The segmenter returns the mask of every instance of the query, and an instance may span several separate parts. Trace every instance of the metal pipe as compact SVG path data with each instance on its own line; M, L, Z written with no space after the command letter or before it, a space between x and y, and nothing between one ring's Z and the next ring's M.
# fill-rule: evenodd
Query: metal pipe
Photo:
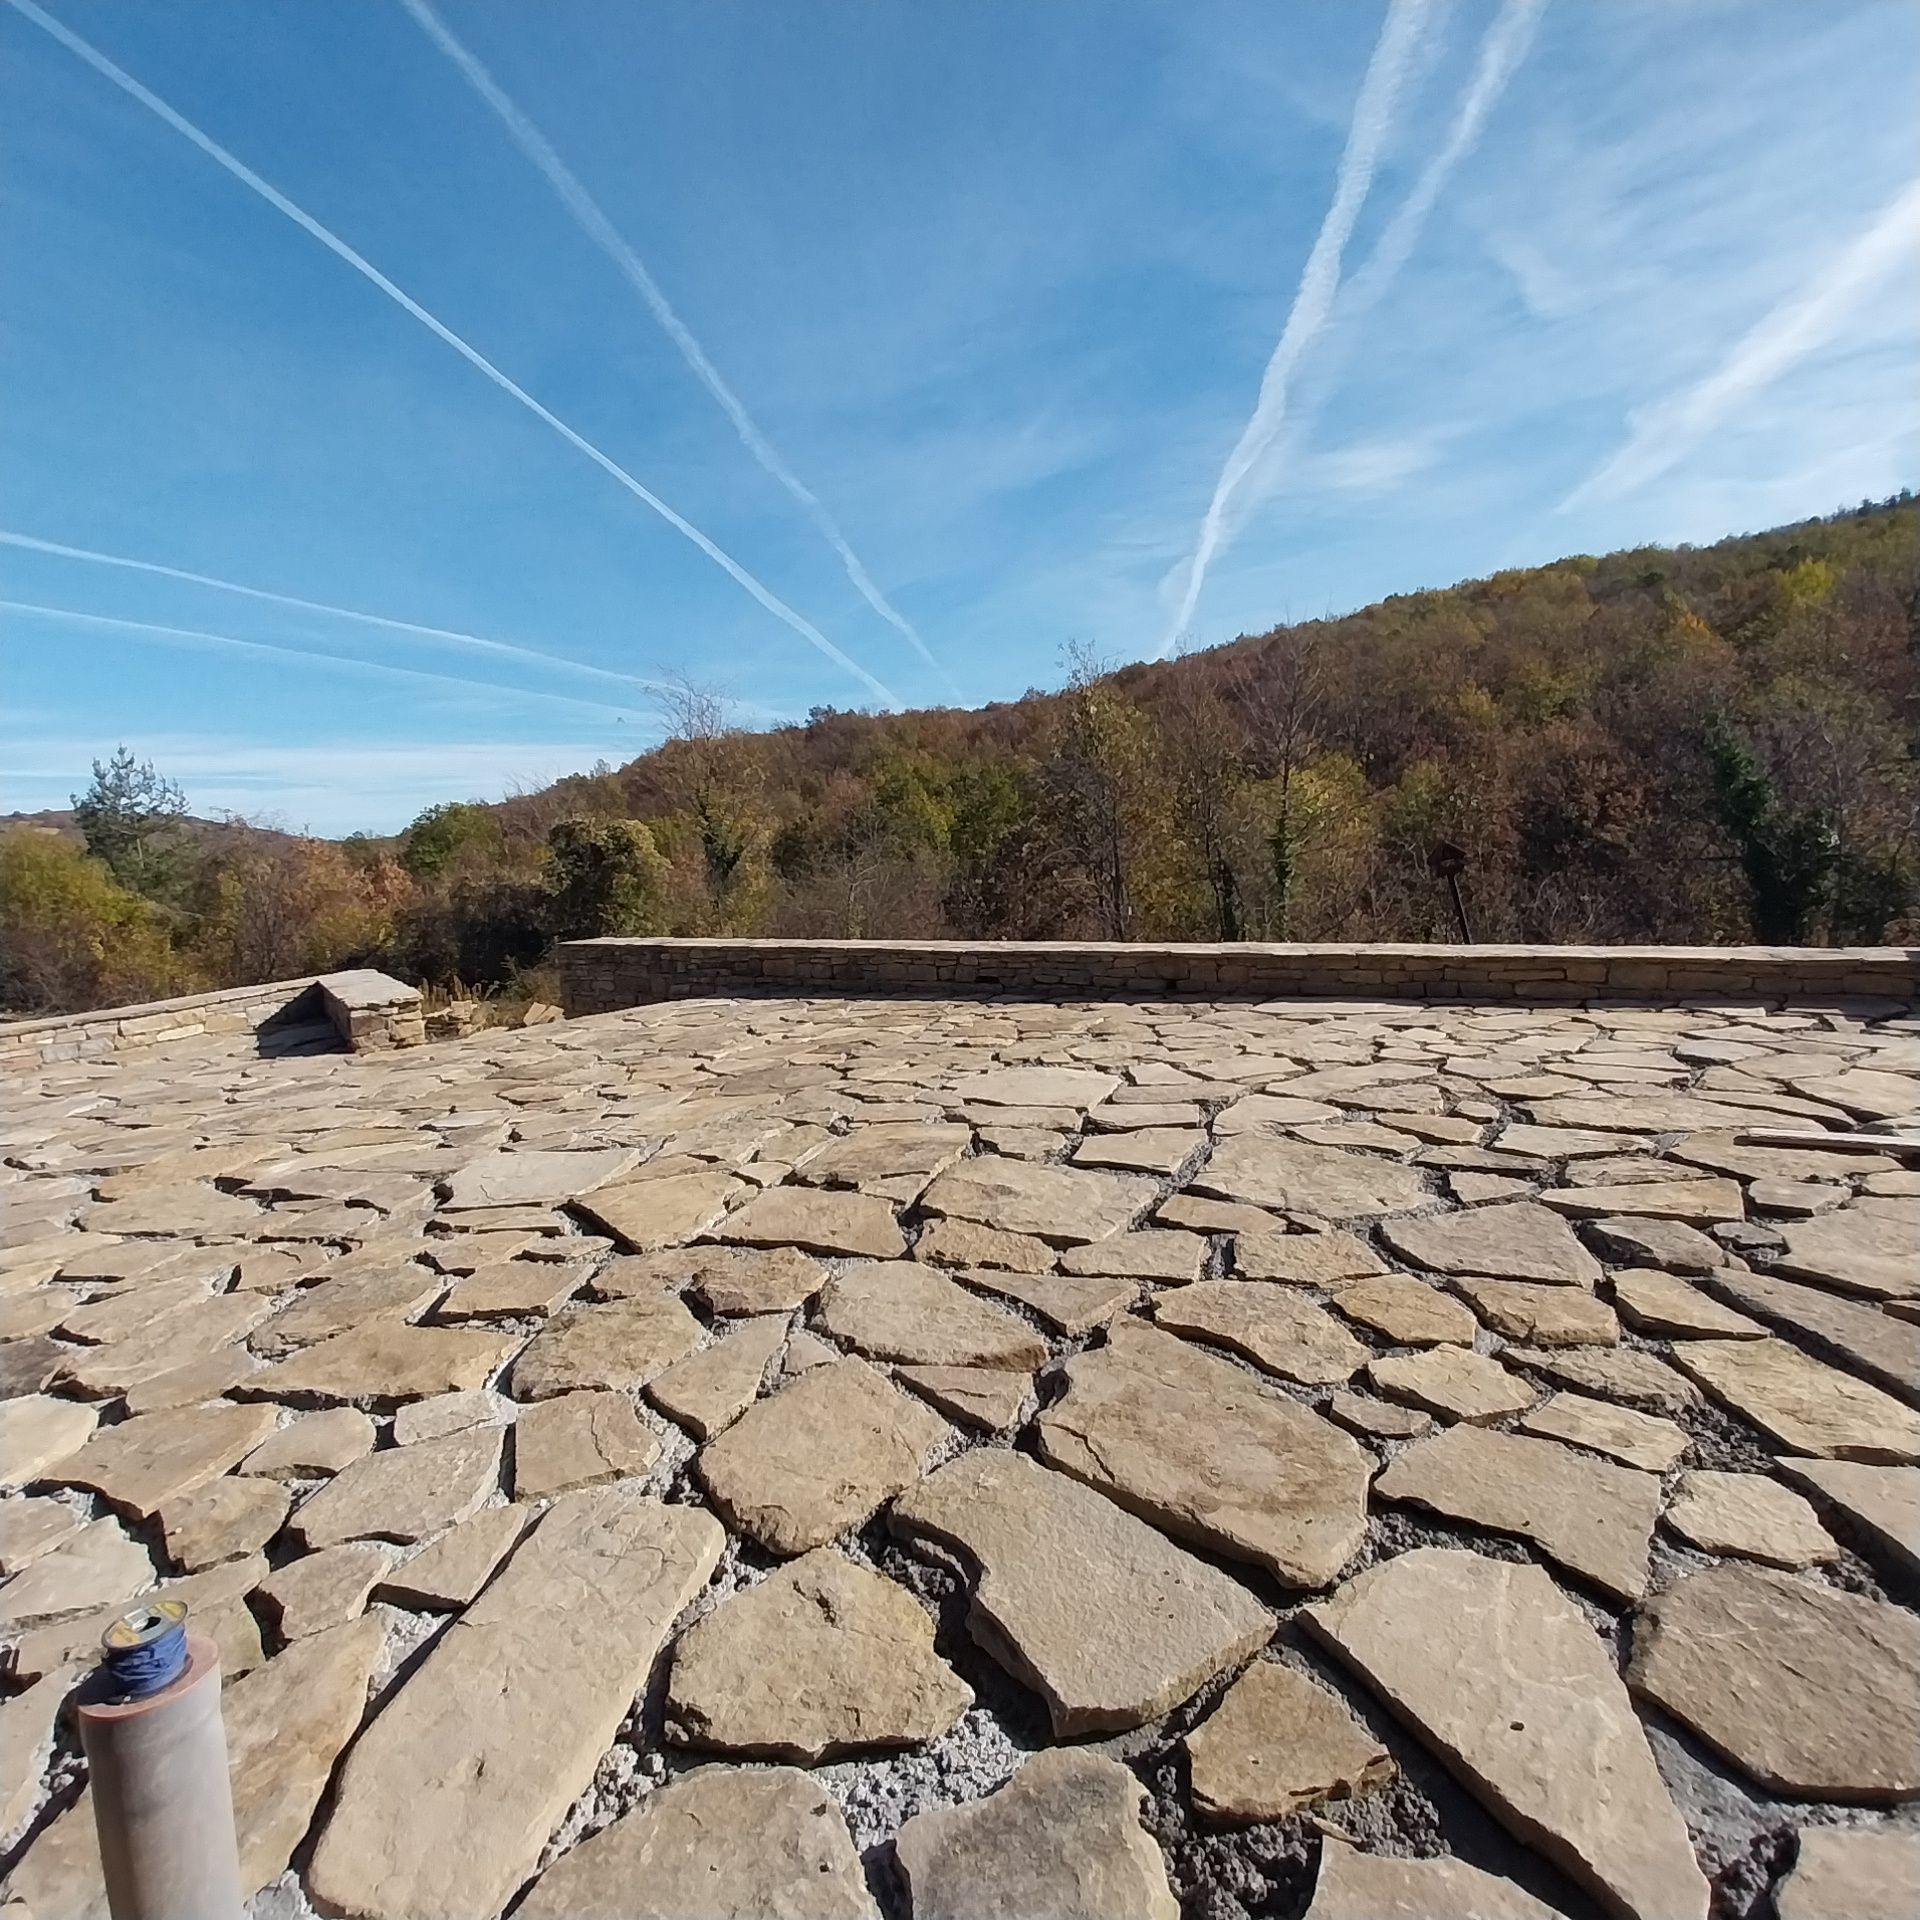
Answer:
M225 1734L220 1711L220 1673L216 1643L201 1634L185 1631L183 1647L172 1638L184 1630L185 1608L164 1601L131 1610L103 1635L106 1656L76 1707L88 1770L111 1920L243 1920Z

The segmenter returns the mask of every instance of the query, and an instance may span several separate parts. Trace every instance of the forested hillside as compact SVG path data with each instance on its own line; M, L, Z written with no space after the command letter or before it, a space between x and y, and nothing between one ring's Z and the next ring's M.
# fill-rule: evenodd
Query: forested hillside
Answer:
M123 765L118 796L78 809L90 856L48 835L0 835L0 989L12 1007L74 1005L365 962L438 983L509 984L567 934L636 932L885 937L1376 939L1453 938L1454 910L1434 862L1456 849L1474 938L1558 942L1908 942L1920 937L1920 503L1898 499L1713 546L1574 557L1273 631L1159 665L1106 669L1086 647L1062 656L1063 689L977 710L873 715L817 709L805 725L749 735L691 688L676 704L674 736L654 752L497 805L456 802L430 809L396 840L174 839L164 783Z

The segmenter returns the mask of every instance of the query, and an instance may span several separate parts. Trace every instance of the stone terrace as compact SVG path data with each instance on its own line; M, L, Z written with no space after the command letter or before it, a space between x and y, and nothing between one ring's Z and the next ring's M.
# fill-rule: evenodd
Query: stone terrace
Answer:
M1133 1003L761 999L680 1002L401 1054L260 1061L192 1051L48 1067L0 1086L0 1629L13 1649L0 1712L0 1835L13 1893L38 1920L105 1913L82 1767L62 1707L105 1618L145 1590L177 1591L221 1646L243 1879L256 1913L416 1920L735 1915L991 1920L1431 1915L1892 1920L1920 1873L1920 1173L1892 1156L1743 1143L1750 1127L1843 1128L1920 1109L1920 1019L1892 1003L1526 1009L1317 1001Z

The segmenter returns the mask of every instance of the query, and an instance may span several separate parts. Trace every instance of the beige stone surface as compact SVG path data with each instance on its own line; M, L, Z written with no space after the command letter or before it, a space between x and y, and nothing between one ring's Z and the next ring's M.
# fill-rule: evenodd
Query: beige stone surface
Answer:
M666 1705L669 1731L685 1744L812 1764L840 1754L920 1744L945 1732L973 1702L973 1692L934 1651L932 1619L904 1589L827 1547L793 1560L758 1584L727 1599L686 1633L675 1647Z
M395 1321L376 1321L317 1343L248 1377L242 1388L243 1397L299 1401L393 1403L484 1387L518 1343L514 1337L466 1328L418 1327Z
M1581 1446L1643 1471L1662 1474L1677 1464L1689 1445L1688 1431L1673 1421L1574 1392L1559 1392L1522 1414L1516 1423L1517 1431Z
M801 1306L814 1297L826 1283L827 1271L820 1263L796 1248L747 1249L714 1246L689 1249L681 1256L691 1276L691 1290L712 1313L726 1315L757 1315L782 1313ZM606 1274L597 1283L606 1290Z
M1317 1588L1335 1576L1363 1538L1371 1458L1353 1440L1298 1403L1264 1389L1245 1371L1166 1334L1125 1325L1106 1346L1066 1362L1067 1391L1041 1415L1036 1432L1041 1457L1191 1545L1264 1567L1287 1585Z
M673 1363L647 1384L648 1399L700 1440L709 1439L744 1411L758 1394L768 1370L788 1338L786 1317L769 1315L750 1320L707 1346Z
M0 1703L0 1834L12 1834L22 1826L38 1798L42 1773L52 1747L57 1717L81 1672L77 1666L50 1673ZM7 1907L0 1907L7 1920L19 1920Z
M1912 1920L1920 1877L1920 1831L1806 1827L1800 1831L1794 1865L1774 1894L1776 1920Z
M555 1205L571 1201L611 1182L637 1164L639 1153L631 1148L605 1148L581 1151L542 1151L520 1148L496 1150L471 1160L451 1176L442 1208L449 1212L484 1208Z
M1672 1180L1570 1188L1543 1192L1540 1203L1572 1219L1597 1219L1616 1214L1677 1221L1694 1226L1744 1219L1745 1207L1741 1185L1735 1180L1709 1177L1696 1180Z
M513 1412L512 1404L486 1389L454 1391L404 1403L396 1407L392 1419L391 1437L396 1445L407 1445L419 1440L436 1439L481 1426L502 1424Z
M310 1478L331 1476L372 1450L378 1431L369 1416L354 1407L334 1407L299 1415L272 1433L240 1463L239 1473L284 1478Z
M750 1190L732 1174L717 1170L662 1177L636 1179L600 1187L577 1202L577 1211L628 1252L645 1253L690 1241L723 1219L730 1203Z
M1863 1465L1848 1461L1785 1460L1778 1469L1787 1480L1813 1495L1833 1526L1870 1559L1892 1573L1911 1590L1920 1590L1920 1467Z
M644 1798L634 1809L575 1847L547 1869L515 1912L519 1920L702 1920L879 1920L843 1816L827 1790L798 1769L709 1767L694 1770Z
M1698 1383L1793 1452L1879 1464L1920 1463L1920 1415L1871 1385L1816 1360L1778 1339L1677 1343L1675 1361Z
M1171 1178L1208 1138L1202 1128L1188 1127L1143 1127L1134 1131L1095 1133L1082 1140L1072 1151L1069 1159L1074 1166L1104 1168Z
M1452 1276L1474 1275L1551 1284L1590 1286L1601 1277L1601 1266L1555 1213L1532 1201L1484 1207L1425 1219L1391 1221L1381 1228L1384 1241L1416 1266Z
M1116 1761L1094 1753L1052 1749L1028 1760L1007 1784L981 1801L919 1813L903 1826L895 1842L898 1865L908 1887L915 1920L1166 1920L1176 1920L1179 1912L1158 1847L1139 1823L1142 1791L1135 1777Z
M976 1450L940 1469L894 1503L888 1525L906 1540L929 1539L961 1554L974 1571L968 1627L980 1647L1045 1701L1055 1735L1060 1737L1136 1727L1185 1699L1216 1674L1242 1662L1272 1631L1272 1618L1244 1587L1171 1544L1160 1532L1069 1477L1008 1450Z
M1656 1354L1624 1347L1555 1349L1508 1344L1500 1353L1503 1363L1528 1375L1540 1374L1556 1384L1666 1415L1678 1415L1700 1404L1702 1397L1686 1376ZM1701 1346L1728 1344L1702 1341Z
M1409 1354L1390 1354L1371 1359L1364 1370L1368 1381L1380 1393L1451 1421L1486 1423L1526 1409L1538 1397L1530 1386L1487 1356L1463 1348L1444 1346Z
M1395 1439L1416 1437L1432 1429L1435 1421L1430 1413L1348 1390L1336 1390L1329 1398L1327 1409L1329 1416L1339 1425L1362 1436Z
M82 1447L58 1462L51 1472L62 1483L94 1490L116 1509L145 1519L169 1501L221 1475L252 1450L275 1425L274 1411L268 1407L222 1405L153 1413L98 1430Z
M308 1879L318 1899L370 1920L463 1920L497 1911L533 1871L546 1838L587 1783L677 1616L717 1564L724 1535L711 1517L690 1508L664 1506L623 1485L561 1496L502 1573L448 1630L350 1751L338 1780L336 1805L313 1855ZM569 1621L567 1634L553 1633L555 1618Z
M283 1524L291 1504L290 1490L268 1479L228 1475L163 1504L158 1512L167 1558L182 1572L196 1572L224 1560L241 1557L267 1545Z
M485 1507L446 1531L404 1563L390 1568L377 1586L374 1597L398 1606L436 1611L458 1610L472 1601L525 1532L534 1516L531 1507L508 1504Z
M1063 1249L1058 1262L1063 1274L1120 1276L1177 1284L1193 1281L1199 1274L1209 1254L1209 1241L1201 1235L1150 1226L1097 1242Z
M1186 1737L1195 1810L1212 1822L1239 1824L1275 1820L1326 1801L1359 1797L1384 1785L1398 1771L1387 1752L1338 1697L1296 1669L1272 1661L1256 1660L1228 1691L1214 1712Z
M1843 1291L1872 1297L1907 1298L1920 1296L1920 1277L1913 1254L1914 1238L1912 1225L1852 1206L1787 1225L1782 1228L1786 1243L1772 1270L1783 1277L1802 1279Z
M695 1347L702 1333L700 1323L677 1297L665 1293L593 1305L572 1306L556 1316L516 1356L507 1380L518 1401L539 1400L582 1389L627 1389L642 1386Z
M712 1230L723 1241L770 1247L789 1246L817 1254L885 1260L903 1258L907 1246L892 1204L884 1198L858 1192L790 1186L771 1188L738 1208Z
M71 1537L85 1524L84 1516L71 1505L52 1497L30 1497L0 1501L0 1577L9 1577Z
M434 1309L435 1320L446 1325L495 1318L544 1317L559 1308L585 1282L586 1266L544 1259L516 1259L484 1265L454 1283Z
M1542 1569L1450 1549L1418 1548L1366 1570L1332 1598L1305 1609L1304 1623L1418 1731L1467 1787L1525 1844L1542 1853L1612 1913L1634 1920L1706 1920L1709 1889L1693 1855L1685 1823L1670 1797L1606 1645Z
M291 1526L311 1550L358 1538L379 1538L404 1543L422 1540L474 1512L498 1487L503 1437L499 1429L484 1428L370 1453L341 1471L299 1506Z
M983 1267L1037 1274L1048 1272L1054 1264L1056 1249L1032 1235L1006 1232L963 1219L945 1218L932 1221L916 1240L912 1252L914 1259L942 1266L964 1268Z
M1724 1305L1695 1283L1662 1271L1630 1269L1613 1272L1609 1283L1614 1303L1624 1323L1638 1331L1670 1338L1759 1338L1765 1335L1765 1327Z
M1453 1519L1530 1539L1556 1562L1618 1599L1635 1599L1647 1590L1650 1539L1662 1502L1658 1476L1589 1457L1551 1440L1489 1431L1465 1423L1416 1442L1390 1462L1375 1487L1380 1498L1414 1503Z
M74 1401L36 1394L0 1399L0 1485L12 1486L30 1483L78 1451L93 1433L99 1419L96 1410Z
M1189 1184L1198 1194L1343 1222L1391 1212L1403 1212L1435 1204L1416 1170L1368 1155L1248 1133L1224 1137Z
M1128 1226L1158 1194L1156 1182L1139 1175L1033 1163L987 1155L958 1163L938 1176L920 1198L925 1212L1064 1245L1100 1241Z
M448 1290L448 1277L409 1262L397 1261L393 1266L340 1278L328 1278L304 1291L250 1335L253 1351L272 1360L376 1322L411 1320ZM256 1294L230 1296L264 1312L268 1303Z
M1618 1343L1621 1328L1612 1308L1583 1288L1518 1281L1461 1278L1452 1283L1484 1325L1504 1339L1547 1347L1610 1346Z
M1719 1565L1685 1576L1645 1606L1635 1620L1627 1680L1637 1693L1672 1714L1759 1784L1790 1797L1885 1803L1920 1798L1920 1618L1900 1607L1767 1568Z
M1084 1069L1045 1067L998 1067L956 1080L948 1091L952 1101L996 1106L1090 1108L1109 1098L1122 1084L1117 1076Z
M847 1357L812 1370L755 1405L700 1451L694 1472L724 1520L770 1552L790 1557L825 1543L866 1521L883 1502L920 1478L927 1456L949 1431L946 1424L859 1358Z
M1452 1857L1406 1858L1369 1854L1329 1837L1323 1840L1313 1899L1303 1920L1564 1920L1560 1914L1510 1881Z
M1920 1402L1920 1325L1894 1318L1875 1303L1841 1297L1821 1288L1763 1274L1730 1271L1709 1277L1708 1286L1725 1301L1783 1329L1837 1361L1849 1371L1910 1402ZM1915 1234L1914 1259L1920 1265L1920 1235Z
M1136 1279L1075 1274L1027 1274L994 1269L973 1269L964 1276L969 1285L1027 1305L1058 1330L1071 1336L1086 1333L1111 1321L1137 1298L1141 1288Z
M640 1418L632 1400L622 1392L587 1389L542 1400L522 1411L513 1428L512 1494L517 1501L532 1501L570 1490L646 1473L660 1456L660 1443Z
M1227 1347L1282 1378L1309 1385L1342 1385L1370 1358L1370 1351L1331 1314L1286 1285L1265 1282L1225 1280L1203 1282L1157 1296L1152 1304L1157 1325L1170 1331Z
M129 1536L114 1518L93 1521L0 1586L0 1631L29 1620L96 1608L131 1598L153 1584L153 1568L145 1547Z
M1472 1345L1478 1329L1472 1313L1427 1282L1403 1275L1354 1282L1338 1289L1335 1303L1341 1315L1374 1331L1393 1344L1423 1346L1446 1344Z
M921 1263L905 1260L893 1262L847 1262L828 1285L815 1316L818 1329L871 1358L927 1365L991 1366L1028 1373L1048 1359L1046 1343L1023 1321Z
M1685 1541L1707 1553L1741 1557L1788 1569L1799 1569L1837 1558L1839 1550L1806 1499L1764 1474L1693 1469L1681 1476L1665 1515L1666 1524Z
M285 1641L294 1642L361 1617L373 1588L385 1575L392 1561L388 1552L368 1542L353 1542L310 1553L279 1568L260 1583L258 1593L266 1614Z
M969 1367L905 1367L896 1368L896 1377L940 1411L964 1427L980 1432L1003 1432L1016 1425L1025 1409L1033 1386L1030 1376L995 1368Z

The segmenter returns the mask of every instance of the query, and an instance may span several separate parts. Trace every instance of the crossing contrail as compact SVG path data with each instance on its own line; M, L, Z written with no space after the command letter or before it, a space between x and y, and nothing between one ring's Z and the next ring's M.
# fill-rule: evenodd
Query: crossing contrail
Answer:
M1825 343L1908 254L1920 249L1920 179L1915 179L1834 259L1761 318L1730 350L1714 370L1693 386L1630 416L1630 431L1624 444L1560 504L1561 512L1590 502L1614 499L1660 476L1679 462L1737 406L1758 396Z
M827 507L789 468L664 295L647 266L536 125L423 0L400 0L406 11L443 52L502 123L511 139L544 177L578 227L625 276L693 372L731 422L742 444L758 464L799 504L840 561L853 585L877 614L894 628L957 695L958 689L912 624L894 607L861 562Z
M256 654L289 656L360 673L467 688L518 703L532 701L653 722L660 714L639 708L619 708L610 704L418 669L406 668L289 644L273 643L54 606L0 599L0 612L104 628L151 637L176 646L233 650Z
M672 507L534 397L331 230L288 198L152 91L30 0L7 0L16 10L153 114L356 271L496 385L681 533L768 611L864 685L886 706L899 705L891 691Z
M392 618L257 587L164 564L64 544L0 528L0 546L144 573L213 589L277 605L343 619L420 638L424 641L552 666L613 683L653 691L666 690L667 682L618 672L538 649L463 632Z
M1157 655L1164 659L1192 618L1210 565L1227 539L1227 514L1237 490L1277 436L1285 417L1289 383L1304 352L1327 322L1339 285L1342 256L1368 191L1395 112L1397 101L1426 21L1425 0L1390 0L1387 15L1364 77L1336 177L1334 195L1307 260L1283 331L1266 368L1255 408L1219 475L1191 560L1179 607Z

